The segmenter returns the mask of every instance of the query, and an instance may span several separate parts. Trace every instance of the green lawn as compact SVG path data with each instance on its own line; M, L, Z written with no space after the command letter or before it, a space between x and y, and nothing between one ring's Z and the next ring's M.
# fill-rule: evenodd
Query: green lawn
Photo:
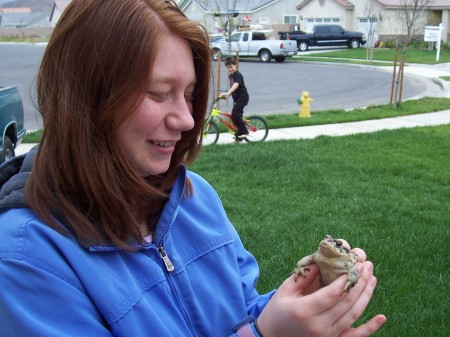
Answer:
M348 60L367 60L367 48L359 48L357 49L345 49L333 51L310 54L303 54L300 52L298 56L293 57L294 60L307 60L330 61L325 59L334 59L341 62L347 63L352 62ZM408 49L405 55L405 61L408 63L414 63L433 64L450 62L450 51L441 49L440 54L439 61L436 61L436 50L431 51L414 49ZM382 65L382 63L376 61L386 61L393 62L395 58L395 49L389 48L375 48L373 54L373 59L376 64L373 65ZM400 51L398 54L398 61L401 57Z
M337 123L353 122L357 121L379 119L400 116L446 110L450 108L450 98L425 97L418 100L413 100L403 101L398 108L391 107L389 104L385 105L376 105L365 108L361 108L349 110L339 110L311 111L311 118L299 118L298 113L292 114L285 114L264 116L268 122L270 129L291 127Z
M388 318L387 325L376 335L398 337L424 336L447 337L450 330L448 321L450 285L449 278L450 263L448 246L450 223L450 125L395 130L341 137L320 137L311 140L267 142L255 144L207 146L191 169L201 174L215 187L231 220L237 228L246 247L256 256L261 268L261 277L257 288L262 292L274 288L288 276L299 258L315 251L318 243L326 234L347 239L353 245L363 248L374 263L379 286L363 319L378 313L384 313Z

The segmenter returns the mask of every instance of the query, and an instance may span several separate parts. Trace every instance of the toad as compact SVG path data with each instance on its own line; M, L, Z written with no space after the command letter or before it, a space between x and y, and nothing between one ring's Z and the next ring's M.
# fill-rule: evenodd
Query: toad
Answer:
M299 260L293 272L295 275L295 280L297 280L299 274L305 276L305 270L309 270L309 265L315 262L318 266L320 270L321 280L325 286L336 280L341 275L346 273L348 276L344 291L348 292L357 282L359 276L357 270L356 263L360 261L357 255L349 251L349 247L345 247L342 240L338 239L333 239L330 235L326 235L324 239L320 242L318 251Z

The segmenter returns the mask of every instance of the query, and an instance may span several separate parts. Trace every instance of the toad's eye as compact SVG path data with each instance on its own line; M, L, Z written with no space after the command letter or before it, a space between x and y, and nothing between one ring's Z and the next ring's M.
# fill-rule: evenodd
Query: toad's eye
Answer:
M342 242L337 240L336 239L335 243L337 247L338 247L342 246Z

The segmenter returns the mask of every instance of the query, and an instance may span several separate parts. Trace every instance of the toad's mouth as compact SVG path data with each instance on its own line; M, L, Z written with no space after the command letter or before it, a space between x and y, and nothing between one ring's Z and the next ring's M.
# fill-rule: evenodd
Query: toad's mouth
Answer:
M341 256L341 254L337 248L332 244L328 243L323 243L320 245L320 249L323 255L326 256L330 257L337 256Z

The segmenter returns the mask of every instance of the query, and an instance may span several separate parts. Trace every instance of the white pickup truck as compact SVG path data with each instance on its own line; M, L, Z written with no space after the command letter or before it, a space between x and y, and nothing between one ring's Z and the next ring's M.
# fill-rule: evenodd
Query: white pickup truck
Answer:
M278 62L284 62L287 57L294 55L297 53L296 41L284 40L275 40L267 39L265 33L261 31L254 31L249 30L245 31L237 31L232 34L230 39L231 43L225 39L220 39L211 43L212 53L213 60L217 60L219 51L224 56L235 56L238 51L240 57L258 57L263 62L269 62L274 59ZM229 50L231 44L231 53Z

